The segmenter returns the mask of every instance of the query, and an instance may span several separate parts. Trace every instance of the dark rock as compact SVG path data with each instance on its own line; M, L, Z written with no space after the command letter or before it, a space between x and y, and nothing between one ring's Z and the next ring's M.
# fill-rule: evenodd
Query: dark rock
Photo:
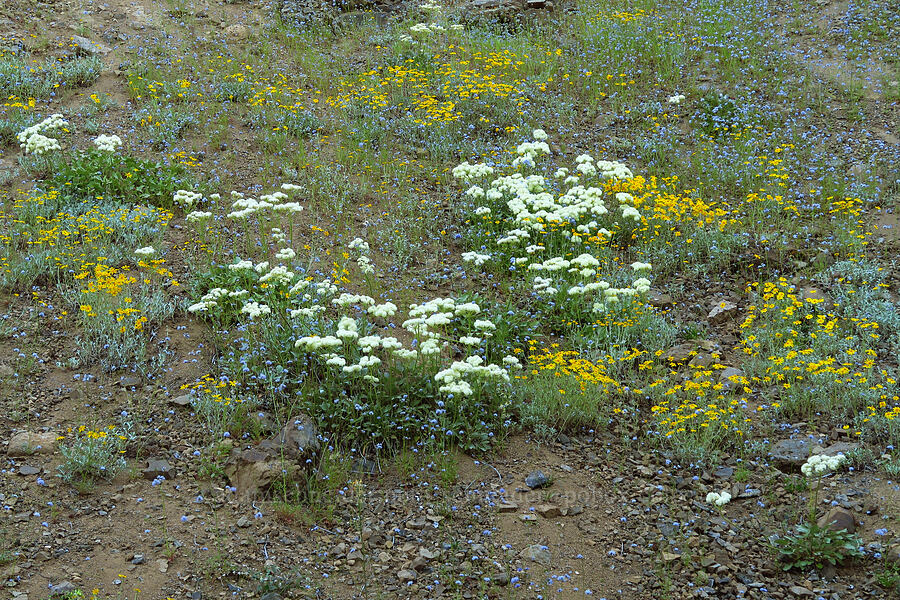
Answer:
M285 455L293 459L304 458L310 453L317 451L320 447L317 428L313 422L309 418L304 415L300 415L288 421L284 427L278 439L283 446Z
M25 476L32 476L41 473L42 469L40 468L28 465L24 465L19 468L19 474Z
M721 467L715 470L713 474L716 477L722 478L726 479L732 477L735 470L731 467L725 466L727 467Z
M668 309L674 307L674 302L671 296L657 290L651 289L646 296L648 304L656 308L663 309Z
M854 515L850 512L843 508L835 507L830 510L818 520L819 527L827 527L834 531L846 530L849 533L854 533L856 530L856 521Z
M822 451L822 454L830 456L834 456L838 454L848 454L859 449L860 445L859 443L849 442L837 442L829 446Z
M806 461L809 457L813 446L810 441L802 439L788 439L776 442L771 448L769 452L769 456L774 465L781 470L794 471L798 470Z
M551 482L550 478L545 475L542 471L537 470L528 474L525 480L526 485L533 489L539 489L548 486Z
M742 381L745 377L744 373L740 369L733 367L728 367L719 372L719 381L725 390L731 390L735 389L741 385Z
M708 314L707 319L712 325L719 325L735 317L738 311L738 307L735 303L725 300L715 303Z

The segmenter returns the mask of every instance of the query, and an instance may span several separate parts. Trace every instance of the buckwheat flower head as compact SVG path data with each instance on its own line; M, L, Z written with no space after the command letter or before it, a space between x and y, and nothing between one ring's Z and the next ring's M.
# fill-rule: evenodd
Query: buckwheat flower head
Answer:
M151 245L146 247L138 248L133 253L139 256L152 256L156 251Z
M677 95L670 96L667 101L670 104L678 105L679 104L686 99L685 95L681 94L677 94Z
M548 134L542 129L538 128L533 131L532 135L535 140L542 141L548 139Z
M352 240L349 245L349 249L353 250L357 250L362 253L367 253L371 250L368 242L358 237Z
M801 472L807 476L821 476L831 471L835 471L845 462L846 458L844 454L840 453L834 456L820 455L813 455L801 467Z
M187 190L177 190L173 197L173 203L182 205L187 211L202 198L201 194Z
M284 248L275 254L275 258L282 260L290 260L296 257L296 252L291 248Z
M721 507L728 503L732 498L731 493L724 491L720 493L716 492L711 492L707 494L706 499L706 503L713 504L718 507Z
M289 183L284 183L281 185L281 189L288 192L298 191L302 189L302 187L301 186Z
M25 153L28 154L41 155L54 150L60 150L61 146L56 139L47 137L39 133L32 134L23 145Z
M630 265L633 271L637 272L644 271L648 271L652 270L652 263L645 263L637 261Z
M119 147L123 145L121 138L117 135L109 135L101 134L92 141L97 148L97 149L106 152L114 152Z
M233 271L240 270L253 270L254 266L253 261L245 260L240 260L239 262L232 264L228 265L228 269Z
M251 301L245 304L242 308L240 312L249 315L251 319L255 318L262 315L271 313L271 308L267 305Z
M367 310L368 313L376 317L386 318L395 315L397 311L397 306L390 302L385 302L387 303L370 306Z
M191 213L187 214L185 218L187 222L195 223L198 222L202 222L212 217L212 212L196 211L192 211Z

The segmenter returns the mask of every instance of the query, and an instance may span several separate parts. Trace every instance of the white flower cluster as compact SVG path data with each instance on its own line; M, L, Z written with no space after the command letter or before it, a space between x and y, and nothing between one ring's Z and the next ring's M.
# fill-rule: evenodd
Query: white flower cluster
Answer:
M134 250L134 254L140 256L144 257L151 256L157 251L151 246L144 247Z
M516 171L484 181L494 174L492 168L466 162L453 169L454 176L465 181L480 179L479 184L470 186L465 194L474 202L473 212L485 225L496 249L464 252L461 259L477 268L492 260L509 264L511 269L536 273L531 282L532 289L537 296L553 297L561 292L574 303L583 304L584 296L593 295L597 298L589 305L597 312L605 312L622 298L647 293L650 287L649 279L639 276L653 269L649 263L635 262L627 274L619 265L602 264L595 246L609 241L616 230L630 231L642 218L633 195L620 191L611 198L605 197L602 185L607 180L627 180L635 177L629 168L620 162L597 160L585 153L575 158L574 172L579 176L569 175L571 169L564 167L555 169L554 178L564 180L560 191L541 174L526 174ZM544 140L549 136L542 130L534 130L535 141L522 144L516 149L518 156L511 166L515 168L550 150ZM630 278L629 272L639 277L628 285L622 285L621 280ZM616 270L605 278L602 271L610 265ZM548 244L555 249L551 256L547 251Z
M467 161L466 161L453 168L452 173L453 177L467 181L483 178L493 174L493 168L483 163L471 164Z
M721 507L730 502L732 498L731 494L726 491L721 492L709 492L706 497L706 502L714 505L718 507Z
M193 211L186 215L185 220L190 223L200 223L205 221L212 217L212 212L197 211Z
M520 165L534 166L536 157L541 154L550 155L550 150L549 146L543 139L531 142L524 142L517 147L516 151L519 156L513 161L512 166L516 167ZM535 130L544 134L546 140L546 134L541 130Z
M121 138L117 135L111 135L101 134L93 140L94 145L96 146L98 150L106 152L115 152L117 148L123 145Z
M686 99L686 96L682 94L671 95L667 100L669 104L677 105Z
M17 134L17 138L26 154L31 154L40 155L55 150L62 149L57 139L48 136L43 134L53 132L58 129L62 129L68 126L69 122L65 120L61 114L54 114L42 121L23 130Z
M268 305L250 301L245 304L241 309L241 314L247 314L252 319L264 315L271 314L271 309Z
M454 361L450 367L439 372L435 376L435 381L441 384L439 391L446 394L458 394L470 396L474 393L471 382L467 379L480 379L485 380L494 379L502 381L509 381L509 375L507 371L498 365L494 364L483 365L483 359L479 356L475 355L467 357L465 361Z
M233 200L231 212L227 216L233 219L245 219L257 214L270 210L275 213L298 213L303 211L303 207L298 202L286 202L290 197L282 191L277 191L270 194L261 195L258 199L244 197L241 193L232 191L231 196ZM285 183L281 185L281 189L291 192L299 190L299 186Z
M202 194L188 190L177 190L173 197L173 202L177 205L181 205L185 210L189 210L202 199Z
M833 456L823 455L816 455L810 456L808 460L801 466L801 471L806 477L821 476L832 471L836 471L846 460L845 454L840 453Z

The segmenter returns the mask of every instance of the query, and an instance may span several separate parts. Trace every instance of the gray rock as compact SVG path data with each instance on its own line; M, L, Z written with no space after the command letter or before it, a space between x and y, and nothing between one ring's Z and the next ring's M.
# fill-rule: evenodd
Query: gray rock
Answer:
M726 300L723 300L718 302L713 306L708 315L707 318L710 323L714 325L722 324L736 316L739 307L734 303Z
M185 394L177 397L171 398L169 401L170 404L178 406L188 406L191 404L192 398L190 394Z
M50 587L50 591L51 595L60 594L64 594L76 591L78 588L72 583L66 580L58 584L54 585Z
M398 579L403 583L412 582L416 581L418 575L415 570L407 569L402 569L397 574Z
M546 487L552 483L549 477L545 476L543 471L531 471L525 479L525 484L532 489L535 490L539 488Z
M52 432L21 432L14 435L9 441L7 447L7 454L10 456L26 456L38 453L51 453L55 451L57 443L57 435Z
M741 385L741 381L745 376L742 370L734 367L728 367L719 372L719 381L722 385L724 389L729 390L737 389Z
M822 454L830 456L834 456L838 454L847 454L857 450L861 447L859 443L849 442L836 442L823 450Z
M118 384L124 388L140 387L139 386L143 385L143 379L138 376L124 376L119 380Z
M796 596L801 597L814 597L815 595L813 591L801 586L794 585L789 588L789 591Z
M551 554L548 547L537 544L526 547L522 552L522 556L529 560L545 566L549 566L551 562Z
M143 554L135 554L131 560L131 564L136 565L140 565L145 563L145 558Z
M310 453L317 451L320 446L317 428L310 418L305 415L300 415L288 421L284 427L279 437L279 441L283 446L284 453L289 457L295 459L300 458L304 458Z
M774 465L781 470L797 470L804 464L811 454L812 444L810 441L801 439L789 439L776 442L771 448L769 452L769 456Z
M732 467L725 466L719 468L714 471L713 476L726 479L733 476L734 470Z
M75 35L72 39L80 51L86 54L95 55L105 55L112 51L110 47L98 42L93 41L85 37Z
M238 40L242 40L246 39L250 36L250 32L249 28L244 25L240 24L232 24L225 28L225 35L230 38Z
M282 596L275 592L268 592L260 597L260 600L282 600Z
M19 474L25 476L32 476L41 473L42 469L32 466L28 465L24 465L19 468Z
M152 480L156 479L158 477L162 477L166 479L171 479L173 474L171 465L167 461L160 459L150 459L148 462L148 467L143 470L142 474L145 479Z

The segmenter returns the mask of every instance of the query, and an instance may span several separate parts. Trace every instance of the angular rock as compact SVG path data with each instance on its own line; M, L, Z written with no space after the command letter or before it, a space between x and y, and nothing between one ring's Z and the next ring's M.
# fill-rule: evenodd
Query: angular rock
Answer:
M81 52L92 55L105 55L112 51L110 47L98 42L93 41L85 37L75 35L77 36L73 36L72 40Z
M170 404L178 406L188 406L191 404L192 398L190 394L185 394L177 397L171 398L169 401Z
M801 298L804 302L812 304L824 304L828 303L828 296L820 289L813 287L809 287L802 289Z
M742 370L734 367L727 367L719 373L719 381L725 390L731 390L736 389L741 386L745 376Z
M686 342L677 345L670 349L663 355L663 359L671 363L679 364L683 363L696 354L698 347L696 343Z
M722 300L715 304L710 311L706 319L713 325L719 325L733 318L738 313L738 306L734 303L726 300Z
M533 544L524 549L521 555L525 558L532 561L545 566L549 566L551 562L551 554L548 547L537 544Z
M78 588L71 582L66 580L58 584L51 586L49 591L51 595L60 595L76 591Z
M551 479L540 470L536 470L528 474L525 479L526 485L533 489L537 489L545 487L551 484Z
M19 469L19 474L25 476L32 476L41 473L42 469L40 468L29 465L22 465Z
M55 451L57 443L57 435L52 432L21 432L16 434L9 440L6 453L10 456L26 456L37 453L51 453Z
M656 308L665 309L671 308L674 306L674 302L671 296L657 290L651 289L646 296L648 304Z
M776 467L782 470L794 471L798 470L804 464L811 454L813 445L810 441L801 439L787 439L776 442L771 448L769 452L770 459Z
M535 507L535 511L540 515L545 518L553 518L561 516L562 513L560 507L552 504L542 504Z
M838 454L847 454L860 448L860 444L852 442L837 442L832 444L823 450L822 454L830 456L834 456Z
M500 513L509 513L516 512L519 507L517 503L511 502L502 502L498 505L498 509Z
M320 446L317 428L310 418L305 415L299 415L286 423L278 439L283 446L284 452L287 456L293 459L304 458L310 453L316 452Z
M415 570L407 569L402 569L397 574L398 579L403 583L412 582L416 581L418 575Z
M233 24L226 27L225 31L225 35L230 38L238 40L243 40L248 38L250 34L249 29L245 25L239 24Z
M156 479L158 477L162 477L166 479L171 479L173 475L173 471L171 465L166 460L158 459L150 459L148 462L148 467L143 470L142 474L145 479L152 480Z
M849 533L854 533L856 530L856 521L854 515L847 510L840 507L835 507L830 510L818 520L819 527L827 527L833 531L845 530Z

